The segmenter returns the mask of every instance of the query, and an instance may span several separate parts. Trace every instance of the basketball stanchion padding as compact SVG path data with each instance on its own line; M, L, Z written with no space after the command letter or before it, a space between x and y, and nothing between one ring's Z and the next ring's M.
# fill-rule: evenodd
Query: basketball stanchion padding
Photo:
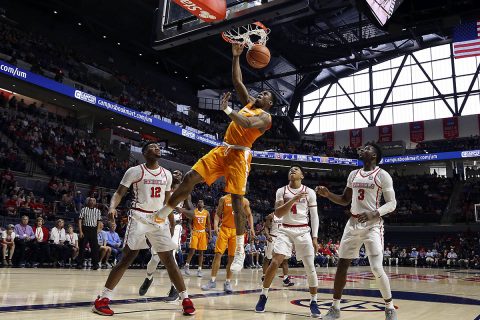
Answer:
M173 0L174 2L200 19L206 22L211 22L220 21L225 19L226 15L227 8L225 0Z

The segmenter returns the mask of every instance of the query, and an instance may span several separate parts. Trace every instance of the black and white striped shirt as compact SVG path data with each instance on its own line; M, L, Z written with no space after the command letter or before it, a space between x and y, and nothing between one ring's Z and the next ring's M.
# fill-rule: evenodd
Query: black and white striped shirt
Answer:
M82 219L82 224L83 226L92 227L97 227L97 222L102 219L101 218L101 213L99 209L95 208L84 207L81 211L78 219Z

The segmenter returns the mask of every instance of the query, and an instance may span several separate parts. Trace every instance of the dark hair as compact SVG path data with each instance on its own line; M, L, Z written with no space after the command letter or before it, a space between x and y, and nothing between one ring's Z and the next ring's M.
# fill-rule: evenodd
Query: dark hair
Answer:
M154 144L156 144L156 142L152 141L147 141L142 147L142 153L146 153L145 152L149 145Z
M305 171L304 168L300 165L295 165L297 164L293 165L290 167L290 169L294 167L299 168L300 172L301 170L302 175L306 176L305 175Z
M266 90L270 93L271 97L272 104L271 108L275 107L277 103L278 100L276 95L275 94L272 90Z
M367 145L365 146L371 146L375 148L376 152L376 163L377 165L381 162L382 158L382 150L380 146L373 142L369 142L365 144Z

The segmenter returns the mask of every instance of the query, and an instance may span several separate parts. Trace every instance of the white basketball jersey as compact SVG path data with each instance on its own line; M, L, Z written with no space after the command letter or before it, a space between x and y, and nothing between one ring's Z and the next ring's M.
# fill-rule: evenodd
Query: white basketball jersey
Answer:
M297 189L291 189L288 185L278 189L276 195L276 202L281 200L285 203L292 199L297 193L304 192L308 193L307 198L302 198L295 203L292 207L290 212L283 217L282 223L292 225L304 225L309 223L309 207L317 206L316 199L316 194L312 189L302 185Z
M392 180L388 172L376 166L375 169L371 171L365 171L362 169L352 171L348 177L347 186L352 189L352 194L351 213L354 215L374 211L379 208L383 192L386 191L393 190L393 185ZM382 222L381 216L367 224L369 225Z
M271 236L272 235L277 236L279 228L282 224L283 219L281 218L279 218L274 215L273 214L272 224L269 232Z
M172 176L171 172L161 167L154 170L148 169L145 164L142 164L137 166L129 168L126 172L120 184L126 187L132 186L134 197L132 201L132 209L139 209L139 211L145 211L148 213L158 210L163 207L165 199L165 192L171 192Z

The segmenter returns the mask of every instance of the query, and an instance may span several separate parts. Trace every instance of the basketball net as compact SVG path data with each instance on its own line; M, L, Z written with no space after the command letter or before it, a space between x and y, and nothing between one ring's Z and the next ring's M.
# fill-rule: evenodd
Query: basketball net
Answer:
M268 35L271 31L267 27L260 22L255 22L250 24L222 32L222 38L227 42L234 44L238 44L246 46L250 49L255 45L265 45L268 40Z

